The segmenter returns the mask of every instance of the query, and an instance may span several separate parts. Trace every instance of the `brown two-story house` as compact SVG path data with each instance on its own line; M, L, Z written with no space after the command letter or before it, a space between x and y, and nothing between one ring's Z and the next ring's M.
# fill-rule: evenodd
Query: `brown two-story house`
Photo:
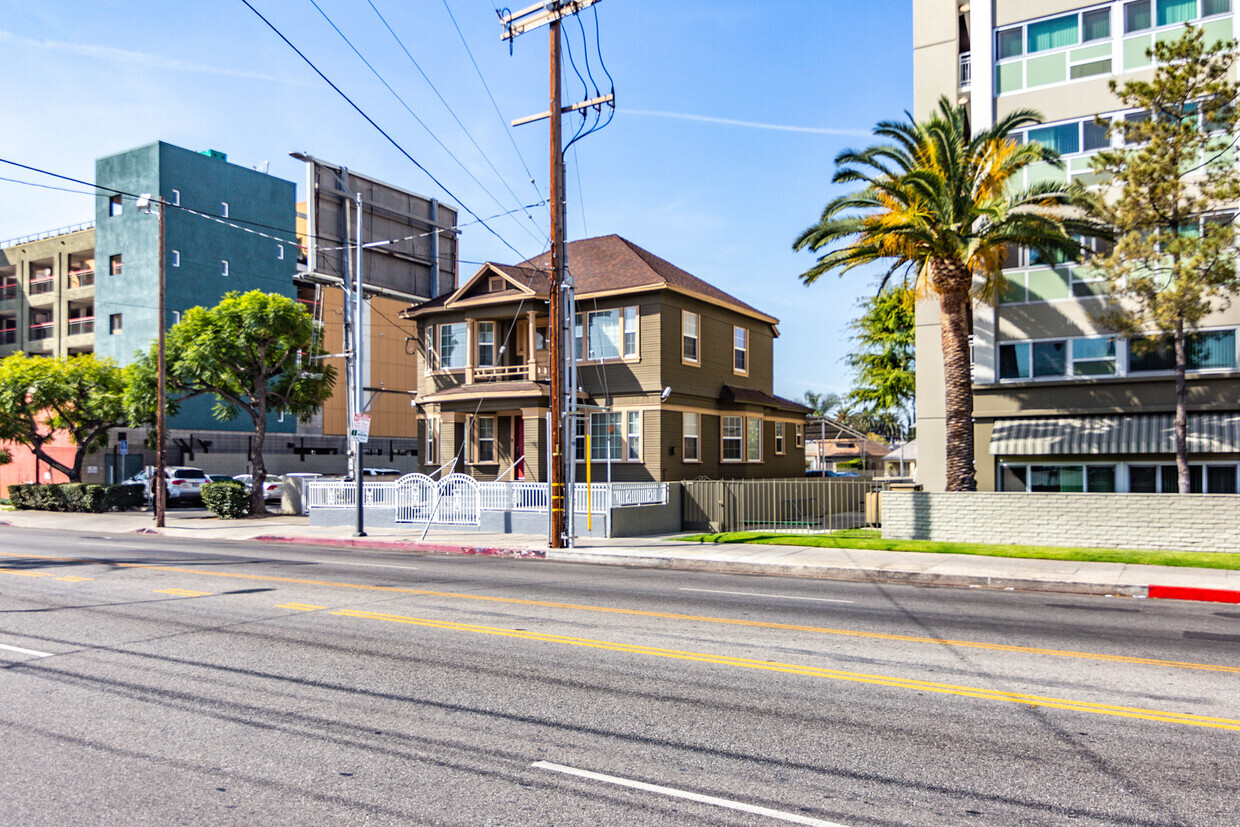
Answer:
M570 242L566 259L576 289L577 312L574 341L580 404L587 407L576 427L577 480L585 481L588 431L591 478L596 481L662 481L698 478L766 478L803 476L805 407L773 395L773 346L778 321L617 235ZM427 473L455 462L455 470L483 479L545 481L549 367L547 346L549 254L514 265L486 263L455 292L406 309L401 316L417 322L416 370L422 467Z

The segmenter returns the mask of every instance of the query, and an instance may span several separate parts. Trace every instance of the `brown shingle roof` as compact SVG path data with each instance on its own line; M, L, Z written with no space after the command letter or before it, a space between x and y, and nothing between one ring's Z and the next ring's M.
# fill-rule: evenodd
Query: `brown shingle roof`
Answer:
M718 398L720 402L727 403L756 404L801 413L808 413L811 409L799 403L758 390L750 388L736 387L725 384L721 388Z

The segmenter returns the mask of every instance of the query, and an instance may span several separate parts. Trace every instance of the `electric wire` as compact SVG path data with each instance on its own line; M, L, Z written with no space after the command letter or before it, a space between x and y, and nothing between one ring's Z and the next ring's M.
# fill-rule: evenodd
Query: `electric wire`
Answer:
M411 154L333 82L299 49L272 23L247 0L239 0L248 8L290 48L325 82L412 164L420 170L463 209L476 219L492 235L515 254L524 258L523 254L470 208Z
M501 209L505 207L504 203L481 182L458 157L412 109L401 95L395 90L343 32L323 9L316 0L309 1L329 25L336 33L405 110L427 133L439 146L486 195L490 197ZM514 221L538 243L543 243L524 223ZM520 204L520 199L508 188L514 199ZM501 178L501 182L508 186Z
M479 153L507 190L514 200L520 203L521 200L495 165L488 154L478 143L470 131L459 118L451 106L413 56L403 41L376 6L372 0L367 0L369 5L395 40L409 60L417 70ZM532 214L527 212L525 216L537 225ZM509 132L508 124L503 124L501 118L501 123L505 132ZM544 233L543 241L549 243L549 237ZM527 167L526 172L530 173Z

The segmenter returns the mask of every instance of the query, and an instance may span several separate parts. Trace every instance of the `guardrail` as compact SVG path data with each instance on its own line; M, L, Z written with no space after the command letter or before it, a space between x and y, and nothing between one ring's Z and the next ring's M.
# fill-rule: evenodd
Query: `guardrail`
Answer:
M95 221L90 221L64 227L57 228L26 236L0 241L0 247L8 247L80 231L95 228Z

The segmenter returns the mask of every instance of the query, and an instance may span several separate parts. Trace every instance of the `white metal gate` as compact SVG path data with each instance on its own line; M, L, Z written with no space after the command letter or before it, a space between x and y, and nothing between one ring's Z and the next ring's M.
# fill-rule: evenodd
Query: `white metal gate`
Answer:
M437 483L428 476L416 473L403 476L396 481L396 512L395 521L399 523L430 523L440 525L479 525L481 505L478 482L468 475L460 474L450 474Z

